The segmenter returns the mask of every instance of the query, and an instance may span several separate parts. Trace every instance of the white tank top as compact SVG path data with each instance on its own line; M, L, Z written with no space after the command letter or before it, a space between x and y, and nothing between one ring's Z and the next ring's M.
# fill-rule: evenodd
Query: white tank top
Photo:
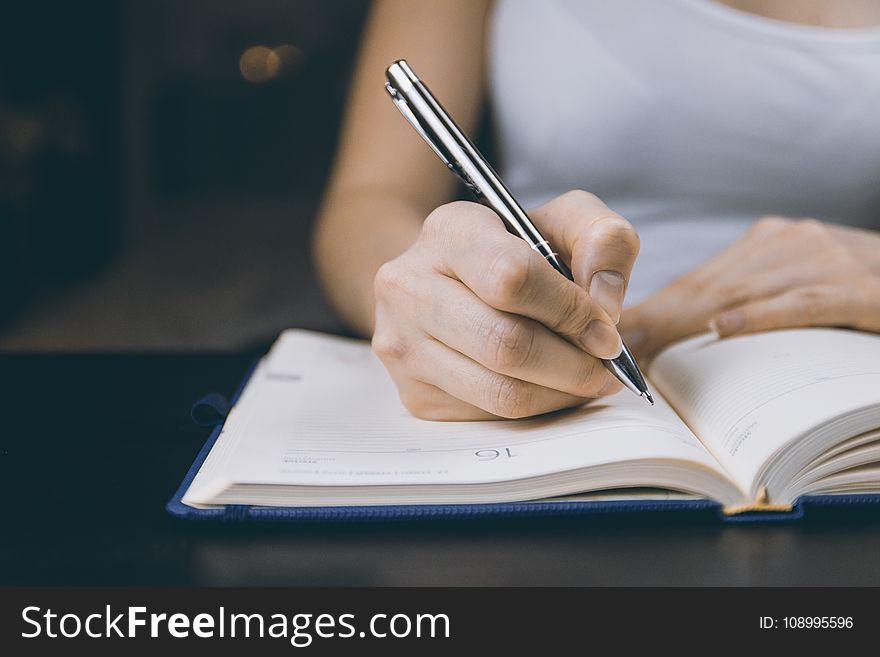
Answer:
M642 239L642 250L630 287L628 303L635 303L728 245L757 217L768 214L815 218L880 229L880 28L834 29L793 24L749 14L710 0L497 0L490 28L489 71L491 100L499 136L500 162L507 184L528 208L575 187L593 191L636 226Z

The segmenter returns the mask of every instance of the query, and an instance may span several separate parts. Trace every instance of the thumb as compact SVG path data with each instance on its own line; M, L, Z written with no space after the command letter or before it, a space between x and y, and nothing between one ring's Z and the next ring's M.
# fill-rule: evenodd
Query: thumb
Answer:
M619 321L625 293L639 249L639 235L628 221L612 210L593 194L578 190L568 192L533 210L530 214L535 223L564 261L568 262L576 283L586 290L615 323Z

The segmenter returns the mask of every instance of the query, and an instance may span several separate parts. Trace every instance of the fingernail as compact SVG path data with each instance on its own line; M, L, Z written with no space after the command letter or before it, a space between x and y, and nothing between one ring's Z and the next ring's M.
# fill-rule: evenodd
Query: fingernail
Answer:
M585 330L580 337L580 341L585 350L596 357L603 358L613 358L620 354L622 347L621 339L616 329L610 325L595 319L590 321Z
M710 323L710 328L716 332L721 337L740 332L745 328L746 320L745 314L739 311L733 311L716 316Z
M595 273L592 278L589 291L591 298L596 301L613 320L615 324L619 321L623 302L625 282L624 278L620 273L608 270L604 270Z

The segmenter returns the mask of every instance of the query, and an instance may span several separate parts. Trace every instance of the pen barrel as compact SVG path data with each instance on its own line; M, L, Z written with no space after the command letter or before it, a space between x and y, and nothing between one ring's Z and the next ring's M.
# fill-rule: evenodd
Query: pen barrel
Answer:
M625 344L623 344L621 353L614 359L603 360L603 363L610 372L627 388L636 394L641 396L648 388L634 357Z
M574 281L573 275L570 269L552 249L546 240L542 240L531 247L537 252L558 272L564 276L570 281Z

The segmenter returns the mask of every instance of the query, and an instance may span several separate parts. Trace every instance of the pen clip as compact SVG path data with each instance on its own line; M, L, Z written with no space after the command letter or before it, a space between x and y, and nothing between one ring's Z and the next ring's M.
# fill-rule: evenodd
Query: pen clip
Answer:
M425 128L410 107L407 101L390 82L385 82L385 88L395 105L407 120L444 163L480 200L484 197L481 191L464 171L440 146Z
M455 170L455 167L446 154L444 154L434 140L423 127L415 114L414 114L405 98L392 86L390 82L385 82L385 88L395 105L407 120L449 168Z

